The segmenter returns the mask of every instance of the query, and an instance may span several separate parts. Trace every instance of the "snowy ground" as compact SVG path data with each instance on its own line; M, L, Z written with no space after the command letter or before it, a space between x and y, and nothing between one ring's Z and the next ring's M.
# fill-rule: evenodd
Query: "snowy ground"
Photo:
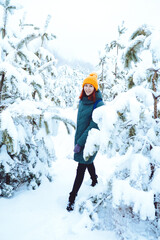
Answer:
M99 184L93 188L89 185L91 183L88 172L86 172L84 181L77 197L74 211L69 213L66 209L69 193L72 188L76 172L77 164L73 159L74 130L72 135L68 135L63 122L60 125L60 130L54 140L54 146L57 158L53 165L52 172L53 170L54 181L50 183L46 180L37 190L31 190L21 189L11 199L0 198L0 240L80 240L84 239L101 240L119 240L123 239L138 240L160 240L150 229L148 223L144 221L139 222L133 221L127 217L123 218L119 218L116 208L114 214L112 211L113 207L108 204L105 211L103 208L100 214L102 218L101 224L105 223L110 231L104 230L92 230L93 223L89 217L88 212L79 213L79 205L84 202L92 196L98 195L106 191L106 180L114 171L115 165L114 159L110 160L102 157L102 155L98 154L95 160L95 164L98 176ZM111 218L116 215L116 211L119 219L115 229L111 228ZM118 233L122 231L125 238L117 237L116 233Z
M72 160L73 142L73 136L64 136L62 132L55 139L55 147L57 158L53 165L54 180L51 184L47 181L35 191L31 190L27 191L23 189L13 197L9 199L0 198L0 239L3 240L58 240L77 240L81 239L104 240L115 240L116 238L114 232L96 230L92 231L85 226L88 225L88 218L85 217L85 214L80 214L76 207L74 212L68 213L66 210L68 195L71 190L75 176L77 163ZM97 189L90 187L90 181L88 173L86 173L84 182L78 196L77 201L86 197Z

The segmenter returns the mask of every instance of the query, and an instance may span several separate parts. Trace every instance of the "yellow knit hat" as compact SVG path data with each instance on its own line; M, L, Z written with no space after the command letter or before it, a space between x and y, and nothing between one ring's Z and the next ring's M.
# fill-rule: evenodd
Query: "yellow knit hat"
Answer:
M83 88L85 84L89 84L93 85L97 92L98 88L98 79L97 81L98 76L97 73L94 72L92 73L85 79L84 80L82 86Z

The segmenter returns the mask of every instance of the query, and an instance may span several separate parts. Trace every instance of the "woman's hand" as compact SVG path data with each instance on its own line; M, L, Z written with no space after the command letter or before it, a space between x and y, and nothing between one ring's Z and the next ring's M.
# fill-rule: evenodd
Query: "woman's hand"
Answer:
M79 153L81 150L81 146L77 144L76 144L74 148L74 153Z

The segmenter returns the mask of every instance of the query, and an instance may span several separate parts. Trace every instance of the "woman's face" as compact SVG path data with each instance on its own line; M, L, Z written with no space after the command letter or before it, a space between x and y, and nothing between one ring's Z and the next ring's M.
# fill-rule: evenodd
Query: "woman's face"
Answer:
M92 94L94 90L94 86L90 84L85 84L84 87L84 91L87 96L91 95Z

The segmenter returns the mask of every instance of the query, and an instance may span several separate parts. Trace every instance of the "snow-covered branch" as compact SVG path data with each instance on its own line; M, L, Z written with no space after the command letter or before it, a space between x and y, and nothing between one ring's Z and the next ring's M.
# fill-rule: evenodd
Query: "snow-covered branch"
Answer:
M39 37L41 35L33 34L35 33L28 35L20 41L17 45L17 49L21 49L24 45L24 44L28 44L26 43L30 42L35 39Z
M75 130L76 126L75 122L74 122L70 119L68 119L64 117L58 115L54 115L52 118L56 120L58 120L64 122L64 124L68 124L71 125Z
M140 214L141 219L146 220L148 217L150 220L154 220L155 216L154 199L154 195L153 191L145 192L147 191L141 191L134 188L130 186L129 182L126 180L115 180L113 183L113 203L115 207L121 204L122 203L128 205L132 205L133 203L133 211L136 213ZM147 202L146 200L147 198Z
M39 74L47 68L54 65L55 61L56 60L52 60L44 64L36 70L35 74Z

